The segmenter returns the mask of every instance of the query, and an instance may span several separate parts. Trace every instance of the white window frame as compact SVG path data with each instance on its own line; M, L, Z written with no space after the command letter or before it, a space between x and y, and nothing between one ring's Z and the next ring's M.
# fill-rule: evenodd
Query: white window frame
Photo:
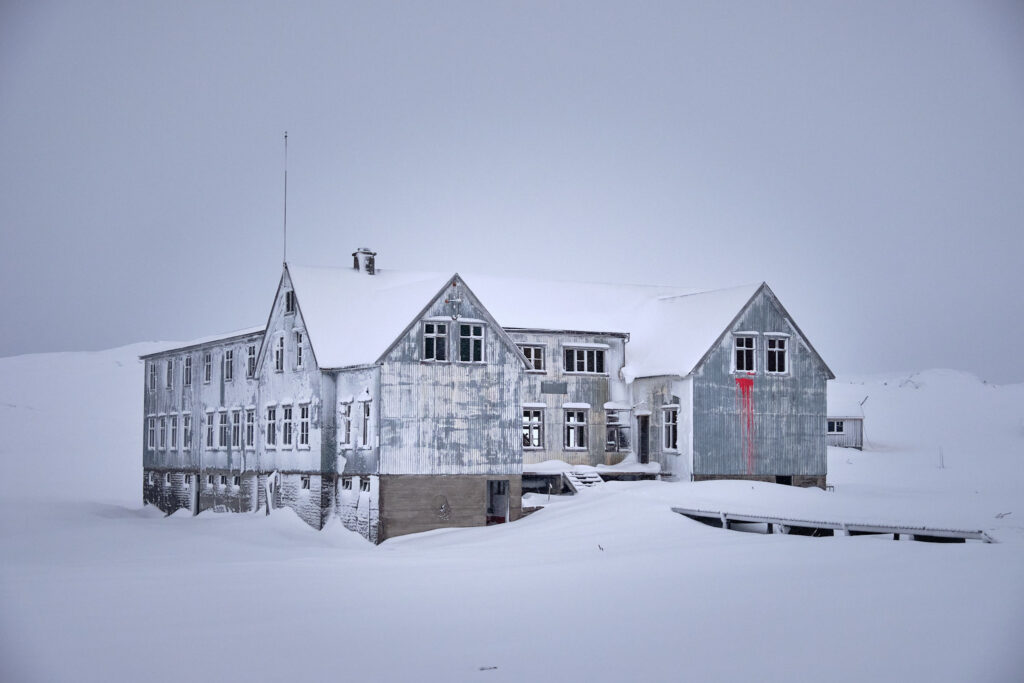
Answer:
M311 486L311 479L310 475L301 475L300 480L301 490L310 490Z
M191 488L192 482L192 474L185 474L183 478L183 486L186 488Z
M192 416L189 414L183 414L182 419L182 446L184 450L191 450L192 446L192 431L191 420Z
M283 372L284 370L285 342L283 334L277 336L277 340L274 349L274 372Z
M203 383L208 385L212 380L212 352L206 350L203 357L204 366Z
M605 416L606 429L605 452L625 452L630 450L631 444L631 428L629 411L624 409L607 409ZM608 438L614 434L614 439Z
M192 359L191 355L186 355L183 361L183 386L187 387L192 385Z
M179 419L177 413L170 416L169 424L170 440L170 450L177 450L178 446L178 423Z
M284 293L285 313L288 314L293 314L296 312L297 306L294 290L288 290Z
M444 322L428 321L423 323L422 330L422 335L423 339L421 360L424 362L449 362L448 323ZM441 357L438 357L438 349L441 349ZM441 347L437 346L440 339ZM428 341L433 342L428 347Z
M255 409L251 408L245 410L245 450L255 450L255 436L256 430Z
M254 378L256 373L256 366L257 348L255 344L250 344L247 348L247 378Z
M276 449L277 445L277 406L266 406L266 447L272 449Z
M300 331L294 331L295 351L295 369L303 369L303 333Z
M546 373L546 349L544 345L534 344L518 344L519 348L529 363L527 370L528 373L542 374Z
M360 492L369 492L371 487L370 479L367 475L367 477L360 477Z
M606 349L602 348L582 347L567 345L563 347L563 369L566 374L593 375L607 375L607 362ZM570 353L573 359L570 360Z
M789 340L788 336L776 335L765 335L765 373L771 375L788 375L790 370L789 355ZM781 356L783 369L778 369L778 361ZM773 364L777 367L774 371L772 368Z
M545 445L544 438L544 418L545 412L544 408L530 407L524 407L522 412L523 416L522 434L523 438L523 450L543 450Z
M156 420L155 416L147 416L147 444L149 450L156 450Z
M293 447L294 436L293 433L293 406L289 404L284 404L281 406L282 414L282 424L281 447L285 449L289 449Z
M174 360L168 358L166 368L166 389L173 389L174 383Z
M733 351L732 356L733 372L736 373L753 375L757 373L757 335L753 333L737 333L733 335ZM740 362L741 357L740 352L743 352L743 363ZM750 346L745 345L749 339ZM743 345L740 344L742 339Z
M237 449L241 447L242 439L242 432L241 411L237 409L231 410L231 446L233 449Z
M352 431L351 427L352 415L352 402L342 402L339 408L339 421L343 427L341 431L343 438L339 443L344 446L352 446Z
M458 336L459 340L459 363L485 363L485 341L486 327L483 323L465 322L459 322Z
M171 484L171 476L170 472L165 472L164 478L164 482L167 486Z
M309 449L310 413L310 403L299 404L299 434L298 447L301 449Z
M219 483L221 487L226 487L228 483L227 475L223 474L219 476Z
M147 485L153 485L154 483L154 473L151 471L146 473L146 481Z
M230 437L230 424L227 410L222 409L218 411L218 449L224 449L228 448Z
M233 381L233 349L225 349L222 358L222 372L225 382Z
M208 411L206 414L206 438L205 445L206 449L211 450L215 448L215 424L214 417L216 413L212 411Z
M663 425L662 438L662 446L664 451L674 452L678 452L678 430L679 406L664 406L662 409L662 419Z
M841 419L827 419L827 433L830 435L836 435L845 434L845 420Z
M167 417L162 415L159 418L159 450L167 450Z
M361 441L360 447L366 449L372 446L368 443L370 436L370 417L371 409L370 407L371 401L361 401L362 404Z
M157 384L157 361L149 361L149 388L151 391L155 391Z
M342 490L352 490L352 477L342 477Z
M563 449L569 451L584 451L588 450L589 433L588 410L580 408L563 409Z

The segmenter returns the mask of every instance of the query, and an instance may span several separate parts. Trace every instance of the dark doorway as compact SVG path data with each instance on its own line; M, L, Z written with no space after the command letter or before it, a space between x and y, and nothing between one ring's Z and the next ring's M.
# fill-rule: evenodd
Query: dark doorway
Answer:
M638 459L641 464L647 464L649 461L649 416L638 416L637 421L638 427L637 431L638 435Z
M775 477L775 483L790 486L793 484L792 477L791 475L779 475Z
M509 518L509 511L510 501L508 480L487 480L486 525L503 523L507 522Z

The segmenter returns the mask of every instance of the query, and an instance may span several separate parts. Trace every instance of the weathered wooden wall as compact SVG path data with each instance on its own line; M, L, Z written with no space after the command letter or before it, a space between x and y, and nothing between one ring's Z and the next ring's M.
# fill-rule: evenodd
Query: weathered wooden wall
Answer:
M861 449L863 448L863 418L857 417L829 417L828 420L842 420L844 424L844 432L840 434L828 434L826 428L826 441L828 446L847 447Z

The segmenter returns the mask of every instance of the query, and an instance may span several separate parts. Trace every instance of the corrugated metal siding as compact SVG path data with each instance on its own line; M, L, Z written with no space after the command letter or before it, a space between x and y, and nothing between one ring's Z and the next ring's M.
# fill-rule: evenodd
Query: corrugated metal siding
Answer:
M757 373L750 377L753 381L751 392L753 409L752 466L748 468L745 428L745 413L736 379L749 375L732 373L733 339L728 334L722 342L694 372L694 474L825 475L827 468L825 439L826 389L825 368L813 355L768 295L762 290L733 327L733 331L757 331ZM773 332L791 334L789 355L790 373L784 376L765 375L765 333Z
M826 429L826 438L828 446L859 448L863 448L863 418L844 417L832 418L830 416L829 420L835 419L842 420L844 424L844 432L840 434L828 434Z
M524 367L518 356L500 340L497 329L488 326L484 341L484 363L420 362L422 325L416 324L382 362L380 374L380 474L516 474L522 471L520 396ZM460 299L458 314L464 319L482 319L485 313L460 284L432 303L424 317L448 316L454 309L443 298ZM450 319L450 358L458 357L457 322Z

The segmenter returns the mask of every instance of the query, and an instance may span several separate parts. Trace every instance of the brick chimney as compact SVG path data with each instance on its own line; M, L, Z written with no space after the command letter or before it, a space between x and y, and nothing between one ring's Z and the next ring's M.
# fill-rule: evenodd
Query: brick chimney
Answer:
M358 270L362 270L369 275L375 274L375 259L376 253L365 247L360 247L352 254L353 258L353 269Z

